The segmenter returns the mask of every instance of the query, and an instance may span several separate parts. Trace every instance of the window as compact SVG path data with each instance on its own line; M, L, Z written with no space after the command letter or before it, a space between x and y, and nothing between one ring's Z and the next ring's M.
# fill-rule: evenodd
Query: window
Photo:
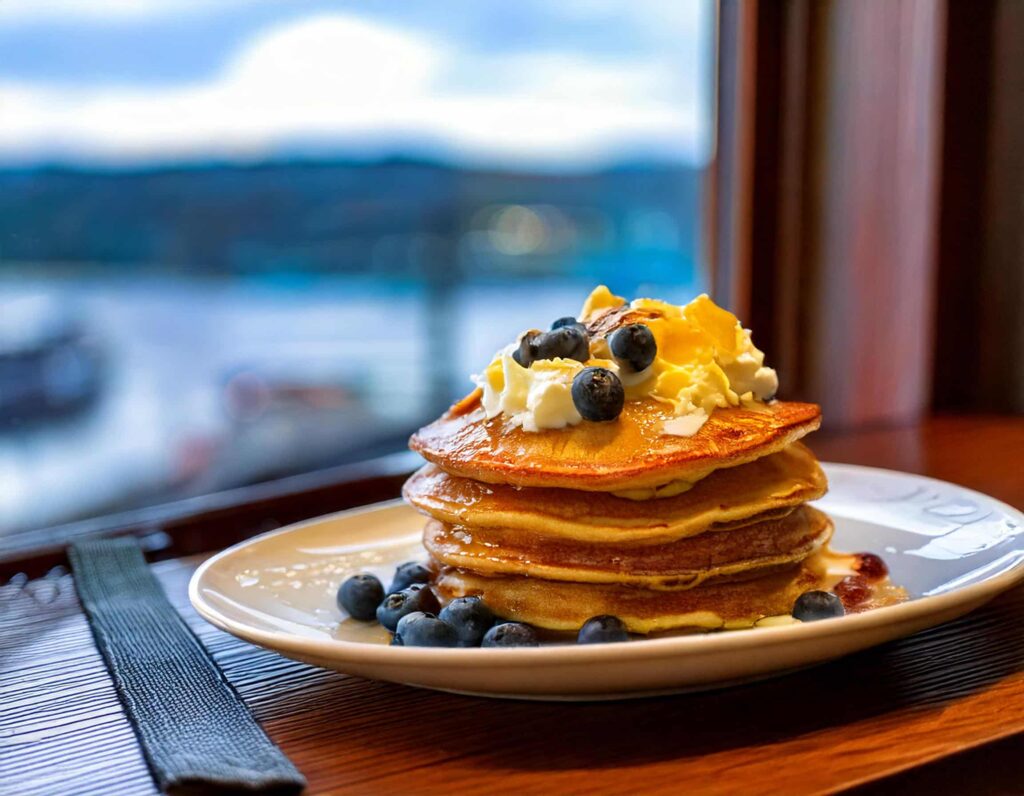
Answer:
M418 3L117 1L7 0L0 7L0 339L0 532L16 531L209 492L400 450L409 432L470 388L466 375L480 369L512 333L574 312L592 285L603 282L619 292L685 300L703 288L702 182L713 151L714 4L712 0L599 3L424 0Z

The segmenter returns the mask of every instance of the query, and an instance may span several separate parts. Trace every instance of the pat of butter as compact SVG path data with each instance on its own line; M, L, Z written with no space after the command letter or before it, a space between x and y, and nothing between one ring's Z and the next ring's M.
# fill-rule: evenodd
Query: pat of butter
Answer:
M662 429L662 434L667 435L685 437L690 437L697 433L710 417L703 410L699 409L689 414L681 415L664 422Z

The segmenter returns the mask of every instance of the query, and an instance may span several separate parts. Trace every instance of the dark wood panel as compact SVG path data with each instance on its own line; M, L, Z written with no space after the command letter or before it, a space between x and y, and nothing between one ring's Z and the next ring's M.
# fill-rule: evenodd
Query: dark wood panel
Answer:
M980 267L982 312L980 316L982 343L977 352L982 361L981 387L983 407L990 410L1024 412L1024 321L1020 315L1024 304L1024 148L1020 145L1024 137L1024 5L1018 0L995 0L991 112L987 169L988 179L984 203L986 215Z
M939 794L943 793L970 794L974 796L1016 796L1021 793L1024 777L1024 737L1017 735L989 745L969 749L926 766L901 773L854 789L855 796L905 796L909 794Z
M950 31L946 55L940 223L934 361L933 404L937 409L948 410L979 405L977 392L981 371L981 358L975 355L981 345L982 324L981 282L978 278L979 247L984 235L984 203L980 200L986 189L991 76L994 5L986 0L972 3L949 3L948 10Z
M1024 134L1024 5L1016 0L981 0L949 3L950 31L947 57L939 263L939 298L936 317L934 404L939 409L965 409L1024 412L1024 325L1019 317L1024 298L1024 149L1019 145Z

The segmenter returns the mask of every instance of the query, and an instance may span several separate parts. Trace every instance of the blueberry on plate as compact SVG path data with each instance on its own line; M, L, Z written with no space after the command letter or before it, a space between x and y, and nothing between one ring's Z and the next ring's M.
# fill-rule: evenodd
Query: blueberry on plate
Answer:
M582 644L620 642L629 640L629 635L625 625L619 618L609 615L602 615L593 617L585 622L580 629L577 639L577 643Z
M649 327L640 323L635 323L618 329L609 337L608 342L610 350L613 356L620 364L625 363L635 372L639 372L652 365L657 353L657 347L655 339Z
M536 347L536 359L552 359L556 358L573 359L584 363L589 357L589 341L586 333L581 326L563 326L557 329L541 334L533 340Z
M479 596L466 596L453 599L442 609L439 615L441 619L447 622L454 628L459 640L459 646L468 647L479 646L486 632L494 625L495 617Z
M337 596L338 605L352 617L362 621L370 621L374 619L377 607L383 599L385 595L384 589L379 579L368 573L359 573L347 579L340 587Z
M842 601L837 595L827 591L813 590L801 594L795 602L792 613L793 617L803 622L807 622L843 616L845 612Z
M390 631L394 632L401 618L411 613L419 611L428 612L435 612L440 608L437 598L428 586L424 584L413 584L395 593L388 594L376 609L376 617L379 623Z
M625 399L624 389L620 380L612 371L598 367L588 367L579 372L572 382L571 395L575 408L584 419L592 421L608 421L616 419L622 411Z
M425 583L429 582L431 575L430 570L422 564L414 561L410 561L402 564L397 568L391 584L386 592L389 594L399 591L415 583Z
M391 644L397 646L444 647L458 647L458 639L455 628L432 613L417 611L402 617L397 624Z
M481 647L509 647L524 646L535 647L539 646L539 641L533 628L526 624L514 622L506 622L496 625L486 632L481 643Z

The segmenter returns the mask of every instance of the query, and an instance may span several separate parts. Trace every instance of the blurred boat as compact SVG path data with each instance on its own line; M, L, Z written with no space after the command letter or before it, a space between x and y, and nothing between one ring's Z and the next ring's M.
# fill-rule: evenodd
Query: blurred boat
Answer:
M89 330L80 315L70 306L51 296L37 295L0 302L0 431L27 423L42 422L83 410L95 402L103 389L105 356L100 341Z
M196 494L261 481L403 449L410 427L397 427L393 418L373 411L366 384L360 384L358 374L344 369L335 362L309 360L277 360L236 368L226 373L220 392L226 420L216 437L194 438L179 447L179 482L186 491Z

